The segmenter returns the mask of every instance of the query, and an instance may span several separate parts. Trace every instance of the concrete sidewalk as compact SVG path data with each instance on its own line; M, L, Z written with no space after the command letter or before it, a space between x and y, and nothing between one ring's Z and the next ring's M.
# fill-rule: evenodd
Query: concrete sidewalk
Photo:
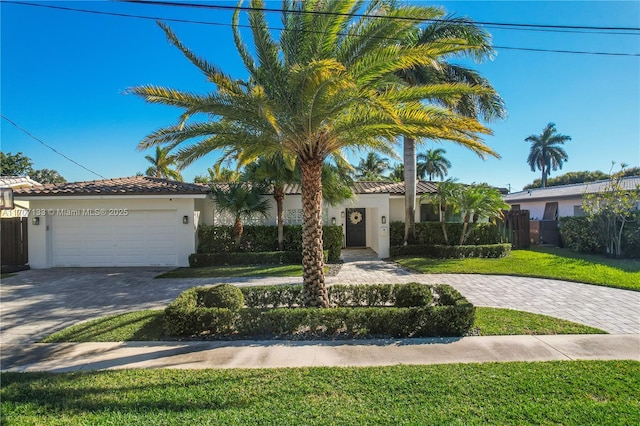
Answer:
M26 372L39 371L60 372L142 368L202 369L207 368L251 368L381 366L404 364L435 364L520 361L585 360L640 360L640 335L555 335L551 336L510 336L410 339L331 341L299 341L170 342L86 343L77 343L18 345L4 345L0 361L3 371Z

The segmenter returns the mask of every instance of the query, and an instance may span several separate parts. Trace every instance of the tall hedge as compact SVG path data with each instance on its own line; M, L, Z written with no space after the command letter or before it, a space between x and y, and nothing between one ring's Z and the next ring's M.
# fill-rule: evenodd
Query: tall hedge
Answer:
M584 216L582 217L563 217L559 218L559 227L560 233L564 246L576 251L586 253L606 254L606 248L600 237L596 233L589 217ZM623 255L630 258L640 258L640 214L635 214L631 218L625 225L623 229L622 241Z
M233 232L233 226L218 226L200 225L198 233L199 241L197 252L201 254L210 253L222 253L235 251ZM277 250L277 226L262 226L246 225L244 229L242 241L239 250L241 252L271 252ZM340 258L343 239L342 226L323 226L323 248L329 252L328 257L328 262L337 262ZM297 225L284 226L284 251L302 252L302 227Z
M420 245L445 245L445 242L440 222L420 222L415 224L416 230L416 239L415 244ZM466 245L484 245L501 243L501 236L497 226L490 223L477 223L472 234L466 241ZM399 246L403 244L404 236L404 222L399 221L395 221L390 223L390 246ZM449 244L457 244L462 233L463 223L447 222L446 227L449 240Z

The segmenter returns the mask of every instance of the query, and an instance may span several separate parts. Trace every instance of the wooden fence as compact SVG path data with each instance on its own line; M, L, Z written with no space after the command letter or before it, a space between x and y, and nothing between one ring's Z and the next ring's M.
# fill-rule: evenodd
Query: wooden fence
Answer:
M16 218L4 218L0 220L0 252L1 268L2 272L9 272L26 269L28 268L28 241L27 236L28 222L26 217L18 217Z

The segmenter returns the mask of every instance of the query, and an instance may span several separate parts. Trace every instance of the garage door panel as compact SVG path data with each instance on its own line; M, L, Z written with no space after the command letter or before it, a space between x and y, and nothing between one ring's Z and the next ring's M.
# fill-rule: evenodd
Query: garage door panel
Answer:
M58 266L177 266L177 254L176 229L179 225L176 210L160 211L141 211L129 210L129 215L113 217L99 216L54 216L52 222L53 265Z

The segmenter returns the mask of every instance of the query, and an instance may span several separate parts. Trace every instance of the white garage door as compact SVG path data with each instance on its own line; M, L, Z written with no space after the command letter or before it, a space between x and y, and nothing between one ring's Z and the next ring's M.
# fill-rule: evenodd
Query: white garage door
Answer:
M51 225L53 266L177 266L176 226L178 226L176 210L133 211L129 210L127 216L53 216Z

